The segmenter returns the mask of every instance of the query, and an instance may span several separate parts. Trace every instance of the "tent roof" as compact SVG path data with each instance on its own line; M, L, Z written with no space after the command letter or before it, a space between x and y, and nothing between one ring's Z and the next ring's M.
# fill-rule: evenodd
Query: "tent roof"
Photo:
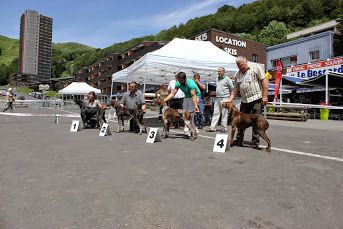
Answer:
M159 84L166 83L175 78L175 74L181 71L185 72L188 77L193 75L196 72L200 73L202 80L208 81L213 80L213 74L217 74L217 69L222 66L226 69L226 73L230 74L237 71L236 58L216 46L209 41L188 40L186 39L175 38L165 46L153 52L147 54L127 68L112 75L112 80L116 82L128 82L135 81L139 83L154 84Z
M343 74L341 73L333 72L329 72L328 75L329 75L328 80L328 87L331 88L333 87L338 88L343 88ZM316 86L325 87L326 85L326 76L325 74L317 77L306 79L296 84L299 84L297 85Z
M83 95L87 94L91 91L93 91L97 94L100 94L101 92L102 91L96 88L92 87L86 83L84 82L74 82L72 83L66 87L58 91L59 94L77 95Z

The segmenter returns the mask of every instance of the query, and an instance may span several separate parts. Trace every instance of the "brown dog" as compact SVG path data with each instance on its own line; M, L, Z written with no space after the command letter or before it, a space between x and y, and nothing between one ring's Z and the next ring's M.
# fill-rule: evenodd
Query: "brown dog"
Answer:
M163 132L164 138L167 138L169 134L170 124L181 119L183 119L186 126L190 129L191 133L191 139L194 140L197 138L197 133L191 124L192 120L191 112L183 110L169 108L166 104L163 99L159 98L154 98L154 103L158 105L163 107L162 110L162 116L164 127Z
M271 151L271 142L267 135L265 131L268 129L269 125L268 121L265 119L263 115L259 114L246 114L239 111L238 110L233 103L225 102L221 104L223 108L227 108L228 110L231 114L231 123L232 129L231 134L231 138L229 142L231 145L233 142L233 138L234 138L237 127L243 130L247 128L252 126L252 127L257 129L258 130L258 134L267 142L268 146L266 150L269 152Z
M143 122L143 112L139 111L140 110L129 109L128 110L126 106L124 106L119 102L115 100L112 100L110 103L111 107L112 105L116 111L116 113L118 120L118 128L117 133L124 131L124 119L130 120L131 119L135 120L140 129L138 134L146 133L146 127Z

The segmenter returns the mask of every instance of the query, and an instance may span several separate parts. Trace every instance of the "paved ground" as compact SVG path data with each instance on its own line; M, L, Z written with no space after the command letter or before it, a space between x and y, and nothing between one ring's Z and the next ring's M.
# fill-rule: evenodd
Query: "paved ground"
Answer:
M212 154L215 133L201 132L202 137L193 142L174 132L173 137L154 144L145 144L147 135L140 136L130 133L124 133L103 137L98 137L98 130L82 130L76 133L69 132L72 118L60 118L57 126L52 117L21 117L5 116L0 114L1 139L0 160L0 228L255 228L343 228L343 152L342 148L343 134L343 122L333 121L326 122L312 121L306 123L274 121L270 121L271 126L267 133L272 139L273 149L271 154L246 147L242 148L235 147L223 154ZM110 127L114 129L116 124L112 122ZM159 125L150 121L148 125ZM247 132L246 141L251 137Z

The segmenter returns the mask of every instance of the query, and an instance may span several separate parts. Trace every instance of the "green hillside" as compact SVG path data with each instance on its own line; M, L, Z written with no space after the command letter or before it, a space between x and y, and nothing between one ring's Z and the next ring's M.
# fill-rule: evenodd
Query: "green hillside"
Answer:
M64 53L73 52L84 52L94 50L95 48L85 45L73 42L68 42L66 43L59 43L53 44L53 48L59 49L60 51Z
M83 45L75 43L68 43L54 44L52 48L52 77L56 78L69 76L73 75L84 66L87 66L104 57L109 54L123 51L137 43L143 41L169 41L176 37L184 38L188 38L198 34L207 29L214 28L268 45L274 45L286 41L286 37L287 33L318 24L332 19L343 18L343 0L258 0L251 3L242 5L237 8L229 5L225 5L219 8L216 13L197 18L192 19L184 24L175 25L168 29L163 30L156 34L132 39L128 41L117 43L103 49L96 49ZM0 84L8 81L8 75L16 71L18 51L18 41L16 40L0 36L0 46L1 50L0 61Z
M1 48L0 55L0 65L3 64L8 64L16 57L18 57L19 49L19 41L16 39L14 39L3 36L0 35L0 50Z

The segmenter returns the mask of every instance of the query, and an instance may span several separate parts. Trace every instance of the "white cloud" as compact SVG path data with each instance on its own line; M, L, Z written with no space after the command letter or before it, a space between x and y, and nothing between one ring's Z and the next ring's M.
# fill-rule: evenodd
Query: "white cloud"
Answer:
M249 2L252 0L202 0L200 1L193 1L186 5L180 8L157 13L146 17L129 18L122 20L114 20L110 22L107 21L103 26L90 29L85 28L81 31L77 29L76 30L70 29L72 31L56 31L57 38L58 42L72 41L72 40L86 44L95 47L106 47L114 43L123 41L138 37L157 33L163 29L167 29L174 25L178 25L181 23L185 23L190 19L210 14L216 12L217 8L225 4L228 4L238 6L243 3Z

